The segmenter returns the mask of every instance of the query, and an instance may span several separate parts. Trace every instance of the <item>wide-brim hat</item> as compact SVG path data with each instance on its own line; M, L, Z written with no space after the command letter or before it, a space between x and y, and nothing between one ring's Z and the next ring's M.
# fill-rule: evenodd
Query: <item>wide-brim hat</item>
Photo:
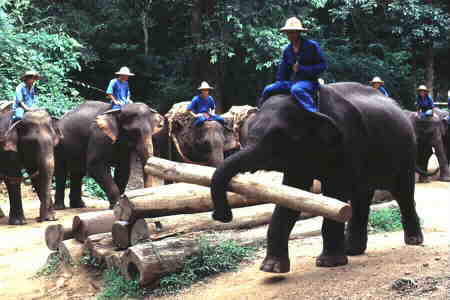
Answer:
M379 77L378 76L374 77L371 81L368 82L371 84L377 83L384 84L384 81Z
M38 72L33 70L28 70L30 71L26 71L21 77L22 81L23 80L28 77L34 77L38 79L40 78L40 76Z
M214 88L209 85L206 81L203 81L199 87L198 86L198 90L213 90Z
M135 74L130 72L130 69L127 67L121 67L119 71L114 74L119 75L123 75L130 76L134 76Z
M424 85L420 85L417 89L417 91L424 91L428 92L430 90Z
M304 28L301 21L297 18L296 17L292 17L288 19L287 19L285 24L284 27L280 28L281 33L282 32L289 31L308 31L308 29Z

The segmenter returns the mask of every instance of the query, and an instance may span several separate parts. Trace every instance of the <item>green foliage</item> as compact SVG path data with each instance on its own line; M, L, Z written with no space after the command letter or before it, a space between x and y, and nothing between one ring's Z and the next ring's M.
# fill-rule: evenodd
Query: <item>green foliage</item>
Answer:
M100 199L107 200L107 197L105 192L104 191L93 178L89 177L85 177L83 180L83 189L89 196Z
M61 264L62 260L60 256L57 252L50 254L45 265L39 269L35 275L35 277L37 277L48 276L53 274L57 271L58 271Z
M187 260L182 270L178 272L164 276L160 281L160 287L152 293L158 295L169 294L173 294L184 288L188 287L194 283L208 276L224 272L232 271L237 269L239 263L253 254L256 249L249 247L238 246L235 241L229 240L220 242L218 245L214 246L210 244L207 240L200 240L199 245L200 249L199 253L193 256Z
M98 300L104 300L121 299L125 297L134 298L138 298L142 297L144 292L139 285L138 281L134 280L128 281L122 277L117 269L114 268L105 270L103 274L104 288L100 294L97 297Z
M31 1L5 1L0 8L0 29L2 33L0 37L0 99L13 99L15 88L19 83L21 74L25 71L31 69L37 70L44 78L36 85L38 92L38 105L47 109L52 115L60 116L79 102L78 92L69 86L68 73L74 70L82 70L79 61L81 45L66 33L58 29L37 24L28 24L24 22L26 12L30 9Z
M385 208L378 211L372 212L369 217L369 224L373 229L374 232L388 232L397 231L402 229L401 216L399 208L395 207L393 208Z

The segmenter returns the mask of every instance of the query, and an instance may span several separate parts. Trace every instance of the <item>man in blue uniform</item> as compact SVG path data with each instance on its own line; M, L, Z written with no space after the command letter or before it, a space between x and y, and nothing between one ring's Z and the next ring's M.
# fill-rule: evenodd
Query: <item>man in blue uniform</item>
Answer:
M299 19L292 17L286 21L285 26L279 30L285 32L290 42L290 44L284 49L282 59L276 75L276 82L265 87L258 105L261 106L266 99L272 95L279 93L288 93L292 94L302 108L315 113L318 109L314 99L314 94L319 86L318 79L320 74L327 69L327 65L326 61L319 45L316 41L306 39L300 36L301 32L307 31L303 26Z
M207 121L217 121L224 125L224 120L221 116L215 115L215 102L212 96L209 95L209 91L213 89L207 82L203 81L198 89L200 91L200 95L194 96L192 100L187 109L192 113L195 117L194 125L200 125Z
M379 90L384 96L389 97L389 95L387 91L384 86L384 81L380 79L382 78L376 76L368 83L375 89Z
M131 70L127 67L122 67L119 71L115 73L119 78L112 79L109 84L106 92L107 96L111 101L112 109L120 109L124 105L131 102L130 97L131 95L128 83L129 76L133 76L135 75L129 71Z
M37 95L34 86L35 82L39 79L39 74L35 71L26 71L21 78L22 82L16 87L15 96L15 101L13 107L14 114L13 115L13 121L17 121L22 119L25 112L33 108L37 101Z
M425 85L420 85L417 89L418 93L417 100L416 98L417 111L420 118L432 117L433 115L434 102L433 100L428 94L429 91Z

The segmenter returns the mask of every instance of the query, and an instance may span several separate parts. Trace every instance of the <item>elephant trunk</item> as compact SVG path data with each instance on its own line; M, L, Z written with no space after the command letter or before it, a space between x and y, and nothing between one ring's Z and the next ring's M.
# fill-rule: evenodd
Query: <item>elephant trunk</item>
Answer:
M211 194L214 206L213 219L223 222L230 222L232 219L232 213L227 198L226 191L229 183L232 178L239 173L244 172L257 170L260 163L266 157L262 151L263 147L259 147L253 146L240 151L227 158L222 165L217 168L212 178L211 187Z

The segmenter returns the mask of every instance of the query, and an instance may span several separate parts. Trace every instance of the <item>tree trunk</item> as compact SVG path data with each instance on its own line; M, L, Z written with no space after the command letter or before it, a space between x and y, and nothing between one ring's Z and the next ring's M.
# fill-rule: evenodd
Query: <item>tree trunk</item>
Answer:
M148 56L149 50L148 42L149 40L148 27L147 18L147 11L145 10L143 10L141 14L142 27L144 36L144 52L145 56Z
M69 239L71 239L75 236L73 236L72 227L65 227L61 224L53 224L55 225L50 225L46 227L45 234L45 239L47 247L51 250L58 250L58 247L62 241Z
M433 98L434 82L434 53L433 44L432 42L428 44L427 43L425 50L425 83L427 87L429 89L429 93Z
M83 254L83 244L78 241L74 239L68 239L70 240L65 240L61 242L58 246L58 251L60 255L60 256L63 260L64 261L70 264L75 264L79 262Z
M150 218L180 214L187 214L211 211L213 207L209 188L199 186L192 184L179 183L162 186L138 190L125 193L121 198L114 208L114 212L116 219L133 223L138 219L143 218ZM262 201L245 197L234 193L228 193L230 204L233 207L242 207L255 205L264 203Z
M81 214L73 218L73 223L72 228L74 237L79 241L83 242L91 235L100 233L111 232L112 227L114 220L114 212L111 210L105 210L107 211L90 212Z
M341 222L347 222L351 217L352 210L349 205L336 199L308 192L285 185L274 185L268 186L260 183L260 180L250 175L237 175L229 182L229 190L233 192L241 194L256 203L273 203L299 211L303 210L310 213L323 216ZM145 169L146 172L158 177L177 182L186 182L210 187L211 179L215 169L211 167L180 163L168 161L157 157L152 157L147 162ZM212 203L203 199L203 202L207 202L211 207Z

